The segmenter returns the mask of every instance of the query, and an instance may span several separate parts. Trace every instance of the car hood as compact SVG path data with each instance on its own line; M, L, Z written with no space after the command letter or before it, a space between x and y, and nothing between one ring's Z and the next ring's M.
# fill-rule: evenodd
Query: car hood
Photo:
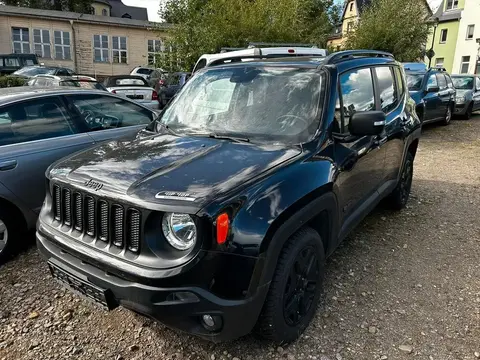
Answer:
M458 97L467 96L467 97L473 94L473 90L467 89L457 89L456 92L456 96Z
M48 175L51 180L57 179L92 192L135 202L139 201L160 204L171 201L189 202L197 207L208 202L217 196L240 186L275 166L301 153L300 148L295 147L262 145L199 137L179 137L171 135L158 135L134 139L123 139L104 143L59 162L50 170Z

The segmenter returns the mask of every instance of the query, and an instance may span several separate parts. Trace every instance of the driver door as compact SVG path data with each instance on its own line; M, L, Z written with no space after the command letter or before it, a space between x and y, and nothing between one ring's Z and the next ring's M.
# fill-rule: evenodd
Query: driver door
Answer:
M145 128L154 118L155 114L152 110L147 109L128 100L109 95L87 94L72 94L65 96L70 105L77 114L77 119L86 130L91 137L97 142L110 140L119 138L137 133L141 129Z

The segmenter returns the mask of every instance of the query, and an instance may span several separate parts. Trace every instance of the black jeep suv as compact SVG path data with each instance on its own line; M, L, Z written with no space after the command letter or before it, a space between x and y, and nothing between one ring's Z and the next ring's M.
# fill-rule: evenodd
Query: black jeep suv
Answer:
M308 325L315 313L321 292L325 260L354 227L384 198L396 210L407 203L412 182L413 164L422 127L408 92L402 68L390 54L370 51L344 51L322 58L254 59L207 68L197 72L154 122L134 137L105 143L57 162L47 170L47 194L38 224L37 245L55 278L110 310L119 305L158 320L171 327L183 330L213 341L228 340L247 334L254 328L266 338L286 342L296 339Z

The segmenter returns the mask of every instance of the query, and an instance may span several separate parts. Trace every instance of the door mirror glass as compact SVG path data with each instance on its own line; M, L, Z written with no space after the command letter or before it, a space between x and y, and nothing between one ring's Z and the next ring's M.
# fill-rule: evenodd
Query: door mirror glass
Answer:
M357 112L353 114L350 118L349 127L349 131L351 135L359 136L380 135L384 129L385 125L386 117L384 111L366 111L364 112Z

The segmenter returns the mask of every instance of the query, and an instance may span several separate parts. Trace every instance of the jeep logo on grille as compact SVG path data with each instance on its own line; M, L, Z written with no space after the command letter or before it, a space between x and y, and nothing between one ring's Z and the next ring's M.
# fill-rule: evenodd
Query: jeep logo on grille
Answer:
M91 179L87 181L86 181L84 185L97 191L103 188L103 184L95 181Z

